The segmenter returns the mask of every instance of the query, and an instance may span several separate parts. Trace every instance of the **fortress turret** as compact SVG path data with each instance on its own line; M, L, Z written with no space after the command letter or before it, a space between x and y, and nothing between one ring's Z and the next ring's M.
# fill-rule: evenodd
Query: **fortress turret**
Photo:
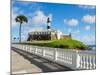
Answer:
M49 17L47 19L47 30L51 30L51 21Z

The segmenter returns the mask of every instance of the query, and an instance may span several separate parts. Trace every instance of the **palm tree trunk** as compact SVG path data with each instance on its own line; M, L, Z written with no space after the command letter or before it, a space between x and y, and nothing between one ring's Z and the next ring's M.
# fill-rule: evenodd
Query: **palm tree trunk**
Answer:
M19 34L19 43L21 43L21 24L20 22Z

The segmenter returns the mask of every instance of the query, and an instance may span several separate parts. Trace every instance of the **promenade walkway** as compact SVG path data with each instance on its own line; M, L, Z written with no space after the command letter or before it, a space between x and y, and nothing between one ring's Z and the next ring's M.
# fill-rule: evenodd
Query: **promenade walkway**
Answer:
M38 56L34 55L30 53L24 52L26 51L21 51L20 49L12 48L11 52L12 50L12 55L11 66L12 74L18 74L33 73L39 73L43 72L41 73L48 72L53 72L64 71L68 71L72 70L68 68L58 64L45 59Z

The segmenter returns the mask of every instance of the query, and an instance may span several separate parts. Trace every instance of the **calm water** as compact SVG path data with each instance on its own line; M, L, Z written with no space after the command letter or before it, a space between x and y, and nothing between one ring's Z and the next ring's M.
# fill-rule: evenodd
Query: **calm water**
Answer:
M96 45L90 45L88 46L92 48L92 50L87 50L90 52L96 53Z

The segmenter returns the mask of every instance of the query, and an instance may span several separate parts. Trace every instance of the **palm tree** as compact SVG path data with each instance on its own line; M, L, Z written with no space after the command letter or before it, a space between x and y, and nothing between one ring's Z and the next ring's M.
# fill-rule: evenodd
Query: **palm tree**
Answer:
M26 22L27 24L28 20L27 17L24 16L24 15L20 15L16 17L15 20L15 21L20 23L19 32L19 41L21 44L21 27L22 23Z

